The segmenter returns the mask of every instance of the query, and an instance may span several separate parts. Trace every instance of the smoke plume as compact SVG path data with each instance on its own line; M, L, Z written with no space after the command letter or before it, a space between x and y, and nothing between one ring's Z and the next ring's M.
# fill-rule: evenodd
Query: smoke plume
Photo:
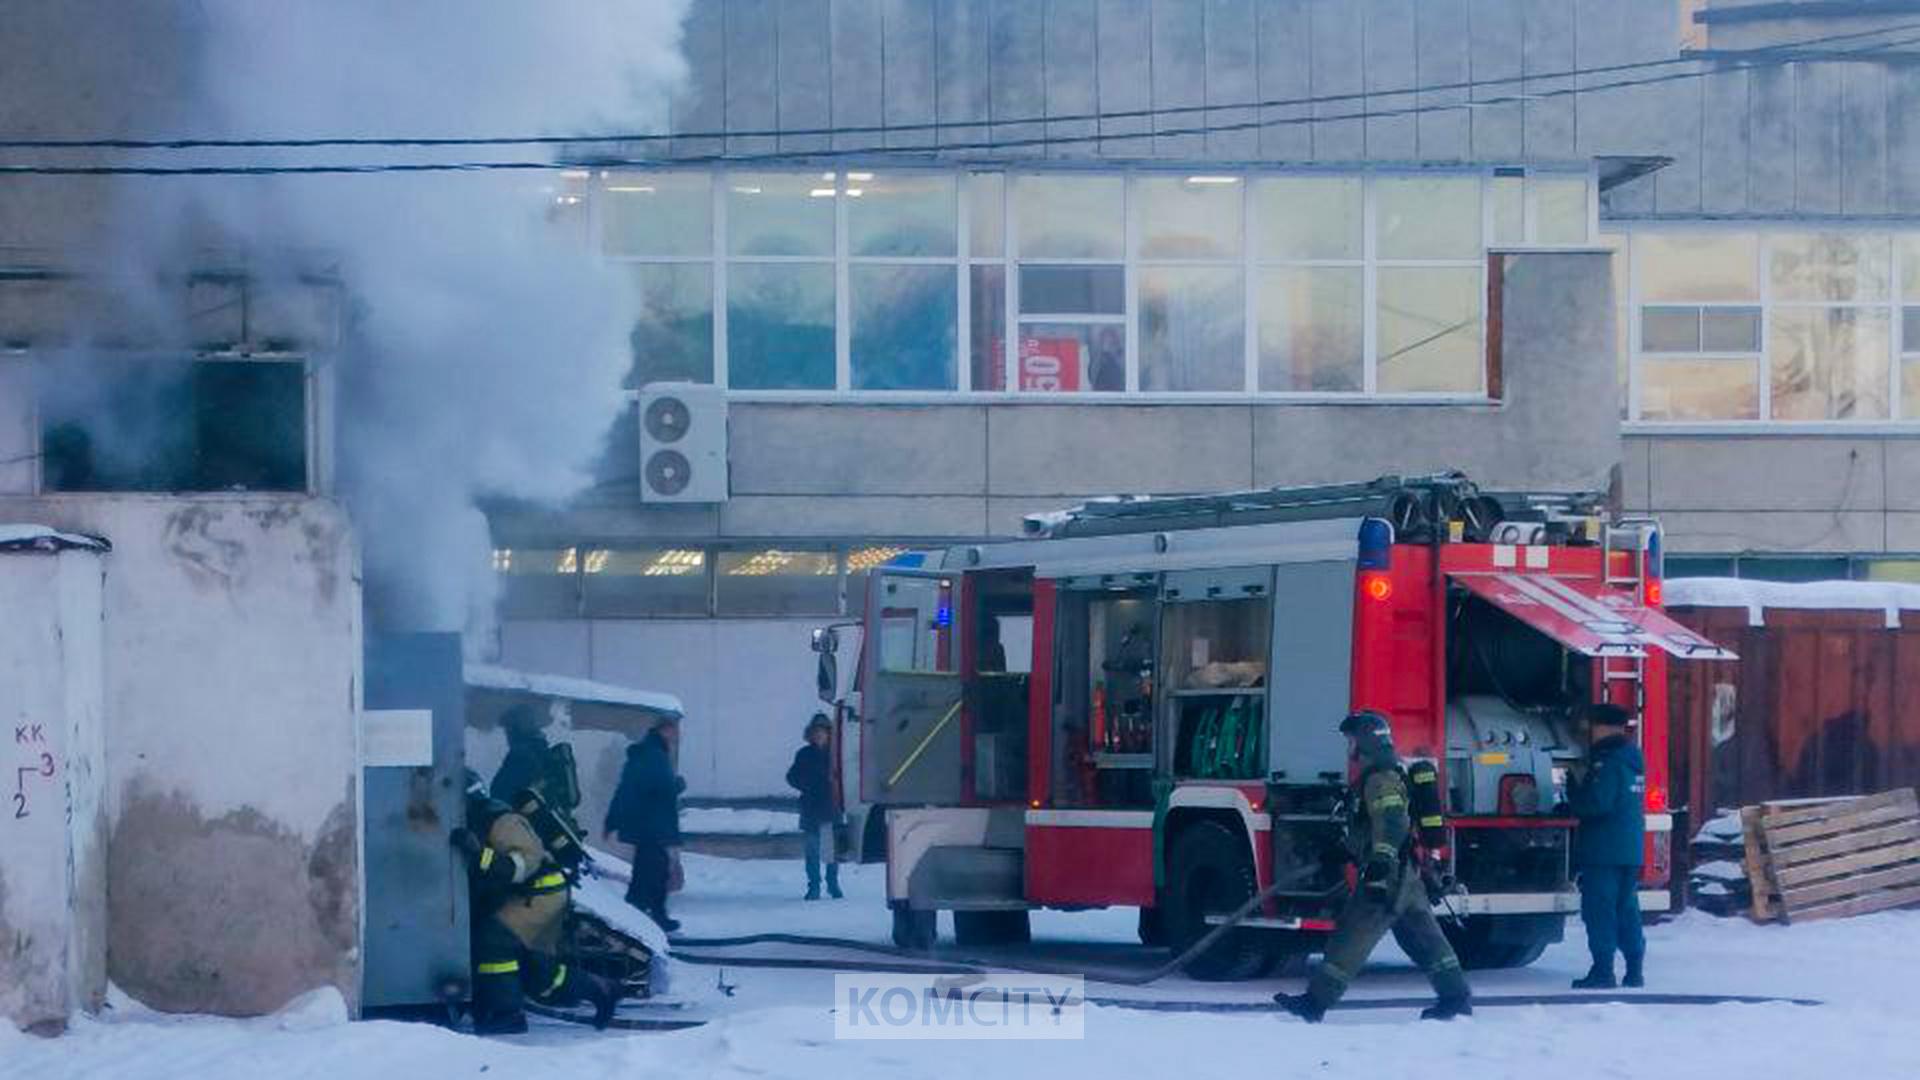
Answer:
M213 243L240 250L255 277L302 274L322 265L344 282L347 331L334 351L337 485L355 517L363 547L371 623L391 629L473 629L492 609L487 530L473 501L484 494L553 501L576 492L622 403L636 299L622 268L595 260L579 214L559 200L569 180L558 172L131 179L121 183L119 261L158 260L149 270L178 273L187 248ZM498 0L200 0L185 20L195 68L172 119L174 131L237 137L569 135L664 129L668 97L684 73L678 50L684 0L582 0L561 4ZM553 159L555 147L428 150L384 148L197 151L165 162L276 163Z

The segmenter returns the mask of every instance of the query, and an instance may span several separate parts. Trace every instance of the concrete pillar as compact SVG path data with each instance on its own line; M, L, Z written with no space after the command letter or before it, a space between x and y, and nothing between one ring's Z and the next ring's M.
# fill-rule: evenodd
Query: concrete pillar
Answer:
M14 526L0 525L0 684L0 883L0 1017L28 1030L52 1035L62 1031L75 1011L98 1009L106 991L106 928L102 616L102 558L95 547L49 538L26 542Z

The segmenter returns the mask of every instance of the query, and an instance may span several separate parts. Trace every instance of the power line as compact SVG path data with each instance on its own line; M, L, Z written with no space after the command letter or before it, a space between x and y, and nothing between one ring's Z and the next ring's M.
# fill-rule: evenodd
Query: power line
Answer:
M528 160L524 161L382 162L351 164L158 166L143 165L0 165L0 175L97 176L248 176L454 172L492 172L548 171L582 168L656 168L694 165L914 156L1071 145L1135 138L1165 138L1231 133L1268 128L1398 118L1447 111L1475 109L1690 80L1737 71L1765 69L1801 62L1795 58L1732 64L1710 70L1694 70L1475 100L1308 116L1259 119L1138 132L1040 136L901 146L872 145L813 151L772 151L763 153L691 155L660 158L616 158L575 161ZM1859 51L1920 42L1920 36L1864 45ZM1408 90L1383 92L1371 96L1418 93ZM1208 112L1237 106L1206 106ZM994 121L994 126L1012 125L1017 121ZM664 138L717 137L678 135ZM732 138L750 137L736 132ZM979 124L941 126L986 126Z
M989 118L896 124L603 135L454 137L180 138L156 139L0 139L0 150L143 150L392 147L432 148L453 147L646 144L674 140L737 138L789 138L905 134L960 127L998 126L1149 119L1229 110L1309 107L1391 96L1428 94L1610 74L1701 62L1697 57L1680 57L1415 86L1300 97L1009 118ZM1691 77L1806 60L1786 53L1806 47L1920 29L1920 21L1868 30L1802 39L1750 51L1755 63L1674 74ZM1872 43L1861 50L1839 50L1839 56L1911 43L1908 39ZM1435 108L1479 107L1502 100L1446 104ZM1518 95L1523 100L1552 93Z

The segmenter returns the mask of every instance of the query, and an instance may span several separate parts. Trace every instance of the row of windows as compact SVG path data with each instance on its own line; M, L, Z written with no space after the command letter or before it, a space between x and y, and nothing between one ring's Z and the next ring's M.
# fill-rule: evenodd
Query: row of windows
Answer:
M1728 577L1777 582L1802 582L1848 580L1920 583L1920 559L1910 555L1893 556L1836 554L1831 555L1672 555L1664 559L1664 572L1668 578L1701 577Z
M908 549L902 544L871 543L855 545L800 545L776 547L715 547L684 545L495 548L493 558L503 618L837 615L860 607L868 571Z
M1636 230L1616 238L1624 256L1615 260L1621 315L1623 401L1627 419L1650 421L1888 421L1920 419L1920 234L1859 231L1779 232Z
M715 381L740 391L1484 395L1484 255L1489 244L1587 244L1592 234L1591 183L1584 173L1257 174L851 171L660 171L581 174L563 203L592 234L602 256L628 264L642 309L633 337L637 383L667 380Z

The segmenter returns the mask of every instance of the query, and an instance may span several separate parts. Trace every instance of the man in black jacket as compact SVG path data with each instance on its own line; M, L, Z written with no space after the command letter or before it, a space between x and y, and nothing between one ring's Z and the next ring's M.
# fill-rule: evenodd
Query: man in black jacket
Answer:
M1574 847L1574 865L1579 877L1582 919L1586 929L1592 965L1587 975L1573 982L1575 989L1612 989L1615 985L1613 958L1616 951L1625 958L1624 986L1642 987L1645 945L1637 893L1644 846L1644 756L1629 735L1630 718L1626 711L1612 704L1592 705L1587 714L1592 739L1585 773L1569 786L1569 809L1580 819Z
M825 881L828 894L835 899L842 898L831 834L837 816L832 791L831 723L825 715L816 712L804 731L805 744L797 750L786 776L787 783L799 792L799 823L804 838L807 885L804 900L819 900L821 896L821 861L825 852Z
M646 736L631 746L605 822L605 833L633 846L632 875L625 899L652 918L665 931L677 930L680 924L666 914L666 896L679 886L681 837L678 818L678 798L686 783L674 773L673 752L679 737L679 719L665 718L657 722Z
M533 709L525 705L515 705L501 715L500 724L506 733L508 752L489 786L488 793L495 800L512 806L522 791L535 787L543 780L547 769L549 743L541 728L540 718Z

